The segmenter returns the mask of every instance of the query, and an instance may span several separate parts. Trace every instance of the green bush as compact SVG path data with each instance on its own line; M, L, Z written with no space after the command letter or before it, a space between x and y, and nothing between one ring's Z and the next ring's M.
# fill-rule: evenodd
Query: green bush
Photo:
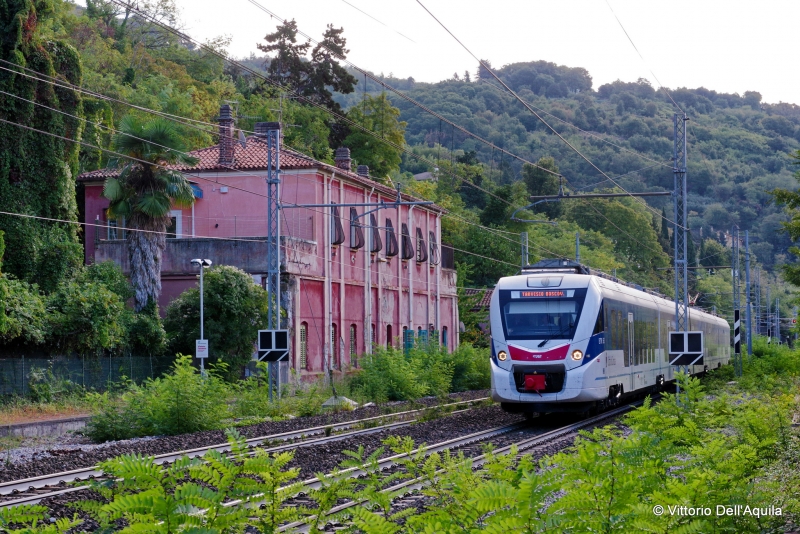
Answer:
M214 368L204 379L192 364L192 357L178 355L171 372L160 378L147 380L142 386L131 385L129 390L113 403L107 393L95 397L98 410L87 423L85 433L96 442L150 435L174 435L205 430L221 428L224 421L229 415L227 402L231 393Z
M452 379L449 392L454 392L487 389L491 386L490 381L490 357L488 349L478 349L468 344L462 344L452 353L443 355L452 366Z
M254 283L251 276L241 270L231 266L218 266L207 270L204 276L204 314L205 322L204 333L209 342L210 359L212 363L223 361L228 364L229 372L227 378L232 380L239 377L241 369L251 358L258 330L265 327L267 316L267 292ZM199 287L194 287L184 292L167 307L164 326L168 336L170 352L194 353L195 339L199 339Z
M415 366L419 362L406 357L401 349L377 347L372 355L365 355L359 360L362 366L361 370L354 376L351 382L351 387L361 396L379 403L390 401L407 400L417 399L427 394L427 387L419 379L419 369Z

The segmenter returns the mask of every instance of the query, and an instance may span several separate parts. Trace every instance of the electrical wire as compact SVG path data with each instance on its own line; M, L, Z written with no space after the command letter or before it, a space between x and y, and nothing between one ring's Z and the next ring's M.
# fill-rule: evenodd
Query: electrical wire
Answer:
M490 73L501 86L519 101L559 138L563 142L597 171L613 183L625 193L641 203L649 210L661 217L663 216L641 199L638 198L633 195L598 167L586 156L565 138L546 121L525 101L514 91L488 66L481 60L426 7L420 0L416 0L419 5L452 37L489 73ZM664 218L674 225L678 225L675 221L671 221L665 217ZM646 248L650 248L640 242L638 243ZM631 236L637 242L639 241ZM595 209L599 214L601 213Z
M579 150L575 147L546 121L529 105L523 100L506 84L499 77L496 73L481 60L430 11L425 6L420 0L416 0L419 5L452 37L488 72L511 94L532 113L569 147L577 154L599 172L623 191L637 201L642 200L635 197L616 182L613 179L600 169ZM655 252L657 250L644 244L633 236L619 228L616 224L598 210L595 206L590 203L589 206L597 213L603 217L613 226L622 233L628 236L644 248ZM661 217L663 216L644 202L645 201L641 201L646 208ZM677 226L676 222L667 220Z
M281 90L293 94L295 99L301 100L346 124L373 137L383 143L405 153L419 161L435 167L439 165L416 154L408 148L389 141L383 137L341 114L333 111L309 98L304 96L293 89L270 79L259 72L235 60L231 59L224 54L163 23L132 5L119 0L108 0L118 5L125 8L167 31L197 46L218 57L224 61L230 63L273 86ZM481 187L451 172L444 171L450 176L479 190L511 206L509 202Z
M371 19L387 28L391 29L396 33L401 36L413 43L418 44L414 40L391 27L354 5L346 0L340 0L344 3L363 14Z
M481 142L491 148L496 149L520 161L531 165L539 169L554 175L560 176L559 174L499 147L490 141L476 134L471 132L449 120L440 114L434 111L404 92L395 88L370 72L354 64L345 58L337 55L337 58L362 74L377 84L440 120L440 137L441 135L441 122L445 123L467 135ZM248 2L280 22L285 24L285 20L255 0L247 0ZM336 54L336 52L298 29L297 33L309 41L325 48L330 52Z
M21 213L0 211L0 215L12 216L31 219L60 223L107 229L110 227L106 224L90 223L38 216ZM242 242L264 243L266 240L236 238L211 236L202 236L193 235L192 238ZM128 232L135 232L165 235L169 235L175 233L166 231L162 232L121 226L115 226L113 229ZM188 234L179 234L183 236Z
M648 65L638 48L630 36L619 18L614 11L608 0L604 0L607 5L630 43L660 87L664 91L675 106L683 113L685 113L683 109L676 103L667 89L661 83L653 71Z

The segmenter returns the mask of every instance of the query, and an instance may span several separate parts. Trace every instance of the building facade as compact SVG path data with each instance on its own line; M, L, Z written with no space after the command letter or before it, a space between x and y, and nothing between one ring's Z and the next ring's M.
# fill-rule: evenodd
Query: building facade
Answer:
M353 173L348 149L337 149L335 167L283 147L280 151L281 300L291 337L290 367L305 375L358 367L358 356L371 352L374 345L398 345L411 337L441 344L451 350L457 346L459 325L455 271L451 251L441 245L441 215L445 212L439 206L394 206L399 192L369 178L367 168ZM190 262L191 258L207 258L218 264L234 265L249 273L256 283L264 284L266 273L266 205L267 145L257 126L255 135L242 140L236 140L229 106L223 106L220 115L220 144L192 152L199 162L191 167L174 167L186 174L195 192L196 201L190 209L174 209L162 265L162 294L159 303L162 309L183 291L197 284L197 272ZM129 265L124 238L124 221L108 220L108 201L102 196L103 182L115 171L103 169L79 176L84 192L86 263L114 260L128 273ZM363 215L373 207L330 206L346 204L381 204L388 207ZM401 194L403 202L419 200Z

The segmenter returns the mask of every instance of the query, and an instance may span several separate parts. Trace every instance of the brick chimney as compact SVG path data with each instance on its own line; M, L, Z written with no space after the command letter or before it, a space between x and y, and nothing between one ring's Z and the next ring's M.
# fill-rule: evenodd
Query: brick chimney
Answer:
M369 167L366 165L358 165L357 168L357 174L363 177L369 178Z
M351 171L351 163L350 152L349 148L341 147L336 150L334 159L336 167L344 170Z
M234 121L231 106L227 104L220 106L219 127L219 156L218 165L230 167L234 165L234 141L233 137L234 129Z

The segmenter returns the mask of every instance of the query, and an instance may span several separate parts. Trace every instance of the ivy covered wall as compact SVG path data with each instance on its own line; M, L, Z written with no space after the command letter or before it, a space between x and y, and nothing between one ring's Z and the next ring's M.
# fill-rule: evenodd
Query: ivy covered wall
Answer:
M23 100L4 94L0 100L0 119L49 132L71 139L81 139L83 124L81 120L60 113L56 110L79 117L84 116L80 93L21 75L30 73L27 69L77 85L81 83L82 72L79 55L72 46L48 37L40 29L54 9L53 0L0 0L0 58L14 65L2 62L0 72L0 90L27 99ZM5 123L0 124L0 211L77 221L75 179L78 169L79 144L59 139ZM45 291L53 291L61 279L80 263L82 258L77 225L63 224L0 214L0 229L5 233L6 255L3 266L4 272L38 285ZM29 102L35 102L54 109L47 109Z

